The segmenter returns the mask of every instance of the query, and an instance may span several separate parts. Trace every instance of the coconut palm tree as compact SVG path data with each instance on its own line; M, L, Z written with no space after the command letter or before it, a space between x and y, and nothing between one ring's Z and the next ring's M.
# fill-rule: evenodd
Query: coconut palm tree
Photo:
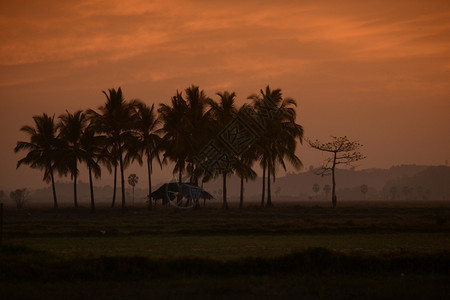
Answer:
M366 184L362 184L360 187L361 193L363 194L364 200L366 199L366 195L368 191L368 185Z
M316 195L316 201L318 198L318 192L320 191L320 187L318 183L314 183L312 189L313 191Z
M162 165L159 155L161 148L161 144L162 140L158 133L157 133L161 123L161 121L157 116L153 105L150 107L143 103L136 100L133 105L135 110L136 120L135 128L138 140L138 150L141 157L146 156L147 160L148 182L148 195L151 195L152 191L152 183L151 179L152 169L152 162L155 158L161 167ZM149 199L149 209L151 209L151 199Z
M134 124L134 119L132 114L133 110L133 106L124 99L121 88L119 86L118 90L113 89L109 89L108 92L103 91L103 93L106 97L106 103L98 108L100 113L90 110L88 112L98 132L106 134L110 142L111 147L110 151L113 156L113 160L118 161L118 165L120 170L122 198L122 208L125 208L125 188L124 169L126 165L124 162L124 154L126 154L128 145L136 144L129 142L135 138L132 131ZM116 188L116 181L114 181L114 191ZM116 162L112 165L116 166Z
M187 129L188 139L189 141L187 149L188 153L186 160L187 164L187 170L189 173L191 183L198 185L198 179L195 172L196 168L195 161L196 156L212 137L215 132L214 132L210 116L207 111L209 103L211 99L207 97L203 90L200 90L199 86L192 85L185 89L186 97L187 111L186 109Z
M84 113L80 110L79 110L72 114L66 110L65 114L59 116L59 123L56 125L59 130L58 138L64 142L64 151L65 155L64 159L64 163L67 167L70 173L74 183L74 206L77 207L77 179L79 172L78 167L78 163L81 159L80 138L81 140L82 133L86 124L86 117Z
M110 154L107 150L106 144L107 140L106 136L96 134L96 129L92 122L86 127L81 136L80 141L80 157L81 161L85 162L88 168L89 182L90 186L91 208L92 213L95 209L95 204L93 186L93 182L92 173L94 173L95 178L100 178L101 174L100 162L106 163L108 168L110 171L110 165L107 164L111 159Z
M162 136L162 141L161 145L164 152L163 159L163 163L167 163L169 160L174 162L175 166L173 172L178 174L179 182L181 182L183 172L188 171L192 182L197 184L197 179L195 175L195 157L210 138L211 131L208 114L206 114L206 110L207 98L204 92L194 85L185 90L186 94L186 101L183 97L181 92L177 91L176 95L172 97L170 105L161 104L158 110L162 123L162 128L158 131Z
M271 90L267 85L265 91L261 90L259 95L252 95L248 97L253 101L254 109L256 113L259 124L263 129L260 134L260 140L256 143L259 147L260 159L262 163L267 169L267 202L266 206L272 206L271 195L271 187L270 183L271 177L275 180L276 176L276 165L280 165L286 170L285 160L288 160L294 168L298 169L303 165L295 153L297 144L297 140L302 144L303 136L303 130L302 126L296 123L296 101L290 98L283 98L280 89Z
M177 91L176 95L172 97L170 105L165 104L161 104L158 110L162 124L162 127L158 131L162 136L161 146L164 152L163 159L163 163L168 163L169 160L174 162L175 164L173 171L174 174L178 172L178 179L180 183L182 180L182 174L185 170L187 154L187 146L190 142L188 134L188 126L189 128L188 120L186 116L187 104L182 95L182 93Z
M256 178L256 172L251 168L253 161L257 158L249 151L247 151L241 155L235 162L234 167L236 173L240 178L240 197L239 208L243 208L244 194L244 181L253 180Z
M108 154L109 159L107 159L104 163L104 164L110 171L110 173L113 172L113 192L111 204L111 208L115 207L116 194L117 190L117 180L118 158L118 150L114 142L113 137L109 136L106 136L105 149L108 152L109 156Z
M54 120L54 116L49 116L44 113L42 115L34 116L33 117L35 127L29 126L23 126L20 130L30 136L30 142L18 141L14 149L15 153L22 151L28 151L27 155L17 162L17 168L24 164L28 165L32 168L44 170L44 175L43 180L47 182L51 181L54 203L54 208L58 208L54 177L54 171L60 167L59 163L62 157L62 143L57 137L57 129Z
M234 117L236 117L238 110L236 106L235 101L236 94L226 91L222 93L216 93L220 97L219 102L215 102L214 100L210 99L206 100L209 106L208 114L213 121L214 128L214 132L218 135L220 131L226 127ZM223 185L222 189L223 195L223 201L222 208L226 209L228 208L227 199L227 188L226 179L232 172L231 165L230 168L225 168L222 170L216 170L222 173L221 174L223 178ZM223 150L229 157L233 156L231 152L226 150L228 145L222 145ZM222 144L227 141L222 139ZM242 171L244 170L244 166L242 166Z

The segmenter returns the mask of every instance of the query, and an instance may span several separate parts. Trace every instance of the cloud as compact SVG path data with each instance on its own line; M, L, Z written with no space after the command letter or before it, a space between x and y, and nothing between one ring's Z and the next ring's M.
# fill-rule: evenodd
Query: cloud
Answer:
M400 58L410 56L439 54L448 51L449 43L441 39L449 30L449 15L441 12L435 12L422 16L394 18L384 16L384 9L378 9L376 14L367 7L359 7L358 14L341 12L333 2L321 2L305 4L294 1L283 1L276 6L267 2L242 3L237 1L220 5L207 2L165 1L149 3L145 1L101 1L65 2L61 4L55 0L39 10L35 5L22 5L20 10L16 7L7 7L1 22L3 44L0 48L0 65L12 65L52 61L74 60L74 64L89 65L92 57L108 61L124 60L136 56L164 51L183 56L216 54L219 60L224 56L265 50L268 56L280 57L280 48L284 55L293 56L295 52L288 50L308 43L329 49L329 55L323 56L323 51L313 58L314 50L306 53L310 60L332 59L337 60L367 60ZM300 61L305 54L297 50ZM33 16L29 9L36 9L37 13ZM419 41L428 39L427 43Z
M382 1L378 4L355 1L280 1L276 5L269 1L230 1L224 4L208 1L108 1L104 0L74 1L46 1L39 4L32 0L2 4L0 24L0 38L4 41L0 46L0 87L16 86L34 82L49 83L57 78L74 81L81 74L101 74L102 82L156 82L166 84L180 78L212 81L215 77L218 85L228 82L283 80L292 76L314 81L313 77L330 80L327 85L353 83L360 90L415 88L427 89L431 86L445 90L448 86L432 74L448 75L450 41L444 37L450 35L450 14L443 8L446 2L434 1L427 7L419 3ZM89 82L94 85L99 79L92 78ZM413 86L407 82L421 82ZM421 68L406 67L415 64ZM37 71L39 65L42 72Z
M284 94L299 101L299 119L309 135L324 136L343 133L360 137L371 147L373 165L380 164L387 166L408 161L382 161L376 156L386 151L383 141L396 142L396 153L415 150L404 146L421 143L421 136L435 136L435 148L448 149L442 138L449 130L448 112L450 89L450 17L448 0L419 1L401 0L364 1L356 0L297 1L231 0L224 2L201 0L130 1L108 0L20 0L0 2L0 93L5 109L1 111L2 135L12 146L19 133L9 130L29 123L32 115L40 112L61 113L66 109L96 108L104 99L101 91L113 87L123 86L127 99L136 97L156 103L169 100L177 89L181 90L193 83L199 85L211 96L225 89L237 92L239 102L269 83L272 88L282 88ZM0 177L12 183L23 179L13 178L14 168L12 163L10 168L1 169ZM433 158L433 163L444 158L434 154L431 146L417 154ZM4 160L14 163L10 148L4 150ZM412 137L408 132L421 133ZM403 142L401 136L409 138ZM308 158L302 157L306 165Z

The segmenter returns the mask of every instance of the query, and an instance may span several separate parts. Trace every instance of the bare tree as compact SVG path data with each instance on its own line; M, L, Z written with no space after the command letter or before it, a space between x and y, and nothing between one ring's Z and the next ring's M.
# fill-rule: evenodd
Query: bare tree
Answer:
M317 140L314 141L308 140L307 141L312 148L325 152L332 153L332 156L325 160L322 166L311 171L317 175L325 176L331 173L332 177L332 203L334 209L337 203L337 199L335 189L336 185L335 178L335 169L336 165L340 164L351 165L355 162L367 158L357 150L362 146L358 141L350 141L346 136L340 137L336 137L332 136L332 141L325 143L323 143Z
M24 205L27 200L29 192L28 192L26 188L22 188L24 189L16 189L16 190L11 192L10 195L11 200L12 200L16 203L17 209L22 209Z

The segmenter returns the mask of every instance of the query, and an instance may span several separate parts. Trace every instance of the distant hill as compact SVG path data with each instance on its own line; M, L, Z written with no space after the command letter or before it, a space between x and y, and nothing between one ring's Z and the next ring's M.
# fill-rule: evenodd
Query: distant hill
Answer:
M416 200L426 200L430 199L437 200L450 200L450 167L442 166L432 166L434 167L429 167L422 171L412 176L398 178L388 181L383 188L382 193L386 198L391 199Z
M346 189L355 187L359 187L363 184L367 184L372 189L381 190L388 181L413 176L429 168L429 166L405 165L394 166L389 169L372 169L356 170L336 169L336 181L337 189ZM316 175L310 171L298 173L289 173L285 176L277 179L272 185L272 191L275 192L279 188L279 195L285 196L296 197L303 195L313 195L312 186L316 183L320 185L321 189L327 184L331 184L331 176L325 176L323 177ZM261 194L261 182L262 178L258 177L255 181L248 182L245 186L246 195L250 196ZM229 185L230 195L234 196L238 195L240 183L239 178L232 176L228 181ZM215 190L221 189L221 180L215 182L206 184L205 187L214 191Z

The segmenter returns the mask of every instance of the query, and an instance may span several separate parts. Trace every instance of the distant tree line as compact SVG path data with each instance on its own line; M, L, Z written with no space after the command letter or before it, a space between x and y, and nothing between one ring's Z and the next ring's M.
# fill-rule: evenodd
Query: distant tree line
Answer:
M268 86L257 94L250 95L240 108L236 103L236 94L226 91L216 94L217 99L210 98L197 86L193 85L171 97L169 104L149 105L139 100L125 100L121 88L103 91L106 101L96 109L79 110L74 112L67 111L58 117L45 113L33 116L34 125L23 126L20 130L28 135L29 140L16 142L15 153L23 151L27 154L17 162L17 166L26 165L44 171L43 180L51 183L54 207L58 207L54 176L70 176L73 181L73 205L78 207L77 186L80 164L87 165L90 187L91 211L95 210L93 179L101 177L103 168L114 175L113 194L110 206L115 207L118 175L121 185L121 207L126 208L124 169L133 162L146 165L148 176L148 195L152 193L151 176L154 162L161 168L170 162L174 164L173 173L178 175L178 182L186 175L190 182L199 186L204 182L220 176L223 180L222 195L223 208L227 209L227 177L234 173L241 178L240 208L243 204L244 181L256 179L255 164L259 164L263 170L261 206L272 206L271 181L275 180L279 166L285 169L288 162L297 170L303 165L295 153L298 145L303 139L303 127L296 123L296 101L290 98L283 98L280 88L273 90ZM153 201L149 201L150 209Z

